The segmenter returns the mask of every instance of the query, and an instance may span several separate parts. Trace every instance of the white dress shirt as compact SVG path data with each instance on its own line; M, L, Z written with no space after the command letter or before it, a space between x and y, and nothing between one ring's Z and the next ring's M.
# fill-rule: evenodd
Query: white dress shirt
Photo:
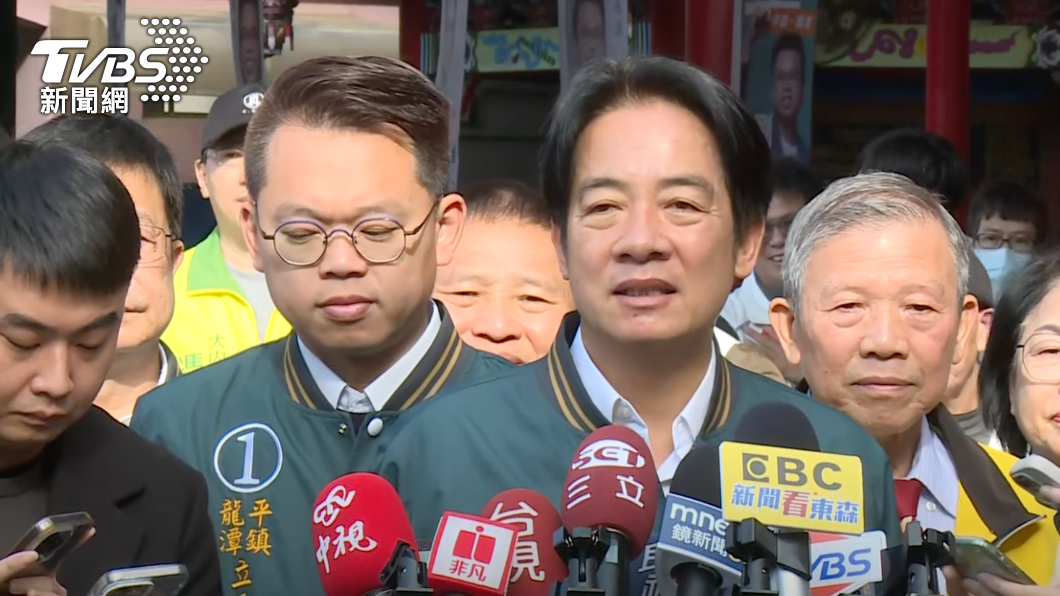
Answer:
M743 281L740 287L730 293L719 315L739 333L743 333L743 327L748 324L767 326L771 324L769 317L770 299L764 294L754 273L753 273Z
M594 405L611 423L629 428L638 434L650 445L646 424L631 404L615 390L592 360L585 348L579 328L571 345L571 356L582 383ZM710 364L702 381L672 425L673 452L661 464L656 460L658 477L663 490L667 493L678 464L691 450L705 422L713 396L714 379L718 354L712 353Z
M418 340L389 368L367 386L363 392L350 387L335 373L324 364L299 338L298 345L309 372L325 399L336 409L348 412L363 414L382 410L387 402L400 387L427 353L439 332L441 324L437 306L432 303L432 314L425 330Z
M911 470L905 478L918 480L923 486L918 503L917 518L923 528L929 528L941 531L954 531L959 497L959 479L949 452L941 440L931 429L926 417L922 420L919 446L914 458Z
M156 383L156 387L162 385L168 377L169 371L169 364L167 354L160 341L159 345L159 349L161 361L161 368L159 377ZM120 419L121 423L127 426L131 423L132 413Z

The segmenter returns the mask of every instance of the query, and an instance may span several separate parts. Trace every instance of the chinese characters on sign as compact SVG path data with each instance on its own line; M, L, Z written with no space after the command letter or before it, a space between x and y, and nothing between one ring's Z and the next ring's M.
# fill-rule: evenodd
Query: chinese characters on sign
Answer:
M250 564L239 554L243 552L252 555L260 554L271 558L272 550L269 531L265 524L265 520L274 514L267 499L258 499L254 501L252 509L247 515L250 519L250 523L243 515L243 503L241 499L225 499L220 510L221 524L223 530L219 538L221 553L231 555L236 561L234 569L235 580L231 585L232 590L242 590L251 586L253 582L250 575Z
M128 100L128 89L124 87L103 87L101 93L97 87L61 87L55 88L46 86L41 89L41 113L46 115L67 113L67 100L69 100L70 113L105 114L128 114L129 109Z
M746 484L736 484L732 494L731 506L775 510L785 516L847 524L859 524L860 506L855 502L822 498L811 499L810 494L804 491L786 490L769 487L758 487Z
M701 549L710 551L721 556L728 556L724 537L718 535L713 533L704 531L696 527L681 524L677 524L673 526L672 535L673 540Z

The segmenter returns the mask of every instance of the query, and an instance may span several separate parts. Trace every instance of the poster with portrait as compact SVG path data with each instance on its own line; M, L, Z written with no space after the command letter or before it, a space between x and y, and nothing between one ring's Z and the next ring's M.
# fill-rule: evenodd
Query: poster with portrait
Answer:
M812 132L812 100L817 0L743 0L742 26L739 31L742 66L739 78L742 98L757 120L770 145L774 157L790 157L809 164Z
M629 55L629 0L559 0L558 20L560 43L560 68L561 86L565 88L567 83L583 65L600 58L623 58Z

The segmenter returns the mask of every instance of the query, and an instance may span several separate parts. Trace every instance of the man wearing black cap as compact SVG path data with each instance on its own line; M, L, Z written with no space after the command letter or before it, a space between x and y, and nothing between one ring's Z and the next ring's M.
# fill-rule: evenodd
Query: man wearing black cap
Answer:
M964 343L956 348L963 353L960 363L951 367L946 394L943 403L966 434L979 443L989 445L997 449L1002 449L995 434L988 429L984 421L980 404L978 385L979 369L979 357L984 350L989 336L994 310L994 305L991 281L985 268L979 260L974 257L974 252L969 249L969 280L968 293L975 297L977 302L977 324Z
M205 240L187 252L174 280L176 296L174 316L162 339L175 353L183 372L192 371L262 343L286 336L291 328L283 316L276 311L262 273L255 270L240 225L240 211L249 202L244 173L243 144L247 126L264 95L264 87L252 84L226 92L215 100L204 125L202 152L195 165L197 181L202 195L209 200L217 223L216 228Z

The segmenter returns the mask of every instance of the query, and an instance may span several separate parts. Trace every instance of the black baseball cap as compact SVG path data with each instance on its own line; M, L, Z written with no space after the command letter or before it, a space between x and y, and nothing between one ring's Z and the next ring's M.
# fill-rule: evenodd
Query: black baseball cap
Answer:
M225 92L214 101L206 119L203 130L202 151L208 149L229 132L236 129L247 125L263 99L266 89L262 84L250 84Z

